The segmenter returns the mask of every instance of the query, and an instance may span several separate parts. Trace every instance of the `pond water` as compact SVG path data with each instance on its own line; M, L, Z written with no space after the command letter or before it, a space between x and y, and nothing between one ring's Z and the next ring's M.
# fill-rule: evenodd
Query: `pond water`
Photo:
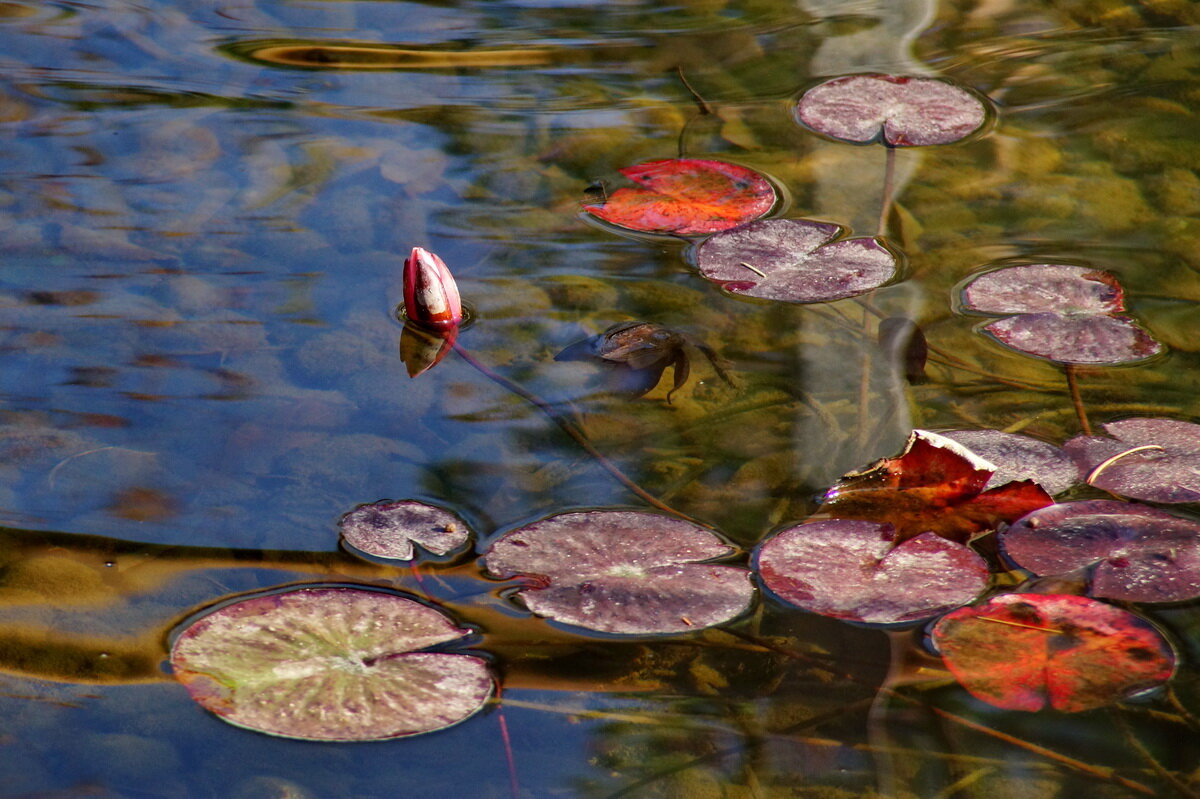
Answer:
M837 476L899 451L911 429L1006 429L1060 444L1081 431L1062 367L999 346L955 307L956 286L983 269L1006 263L1081 262L1118 275L1132 313L1168 351L1142 364L1077 369L1080 398L1092 425L1135 415L1200 420L1200 6L1185 0L683 0L671 5L639 0L229 0L213 3L0 1L0 392L0 795L7 797L722 797L1199 795L1198 609L1189 603L1139 608L1171 634L1182 660L1168 692L1084 713L1002 711L970 697L920 645L920 627L887 632L802 612L767 596L736 623L679 636L618 638L531 618L466 556L434 565L419 585L406 568L364 561L338 549L338 517L362 503L413 497L456 510L478 534L477 552L505 531L556 512L645 506L538 408L453 355L414 379L400 358L401 261L414 245L435 251L451 266L473 318L459 341L487 367L576 419L591 445L651 494L749 550L773 528L802 521ZM822 77L868 71L947 77L992 99L998 111L985 134L954 145L898 151L890 240L906 256L903 277L871 295L874 312L916 320L931 346L923 380L907 380L904 360L876 346L859 299L803 306L732 297L694 273L683 242L619 234L585 218L580 207L626 165L683 155L730 160L767 173L787 197L775 215L818 218L870 236L879 214L885 148L829 142L794 123L796 95ZM429 595L476 634L501 676L504 702L448 730L396 741L340 744L285 740L230 726L196 706L165 666L169 634L189 613L244 592L310 582L361 583ZM641 399L610 390L596 363L553 359L567 345L634 319L686 335L692 374L669 399L670 375ZM727 384L695 345L711 348L730 374ZM1065 498L1108 496L1083 486Z

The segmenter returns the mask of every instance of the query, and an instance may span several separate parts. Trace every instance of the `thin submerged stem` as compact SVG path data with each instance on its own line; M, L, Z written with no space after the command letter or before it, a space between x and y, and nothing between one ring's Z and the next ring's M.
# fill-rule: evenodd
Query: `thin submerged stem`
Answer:
M1084 435L1091 436L1093 433L1081 395L1075 365L1068 363L1063 365L1068 388L1074 409Z
M880 237L887 237L888 223L893 199L896 159L896 147L885 145L885 169L880 208L880 212L876 235Z

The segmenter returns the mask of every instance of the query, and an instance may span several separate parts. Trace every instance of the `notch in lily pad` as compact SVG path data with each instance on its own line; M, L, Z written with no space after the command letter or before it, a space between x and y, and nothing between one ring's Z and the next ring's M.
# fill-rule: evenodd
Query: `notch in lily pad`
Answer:
M171 647L170 662L175 676L199 705L231 724L276 736L321 741L366 741L404 737L440 730L462 722L480 710L494 693L496 683L487 660L469 653L443 651L442 646L471 634L438 610L397 594L342 585L321 585L255 596L222 606L192 621L181 631Z
M651 513L631 511L588 511L556 515L508 532L493 543L481 559L490 575L502 579L519 578L526 582L517 594L531 612L563 623L600 632L627 635L672 634L697 630L728 622L748 610L755 594L746 568L709 562L733 554L735 549L707 528L679 519Z
M375 557L394 560L411 561L416 555L415 544L437 556L444 556L461 549L470 542L471 532L467 524L456 514L448 510L416 500L384 501L361 505L343 515L338 523L342 541L352 549Z

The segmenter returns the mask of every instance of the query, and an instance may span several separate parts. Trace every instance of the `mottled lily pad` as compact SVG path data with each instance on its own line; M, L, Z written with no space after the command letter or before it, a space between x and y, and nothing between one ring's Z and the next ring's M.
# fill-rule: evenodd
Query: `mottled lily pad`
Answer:
M1078 712L1110 705L1165 683L1173 674L1176 656L1170 645L1152 624L1136 615L1086 597L1048 594L1003 594L979 605L956 610L939 620L931 632L933 641L954 677L976 698L1003 709L1035 711L1048 707L1065 712Z
M1076 461L1094 486L1118 495L1152 502L1173 503L1200 502L1200 425L1166 418L1132 418L1102 425L1111 438L1100 436L1080 436L1067 442L1063 447Z
M1002 344L1027 354L1062 363L1093 365L1129 363L1147 359L1160 353L1163 347L1133 320L1124 316L1091 315L1069 316L1052 313L1038 313L1007 317L983 326L983 331Z
M461 722L479 710L494 692L494 681L486 660L467 654L419 651L468 635L439 611L393 593L342 586L320 586L257 596L220 607L189 624L175 640L169 657L175 676L201 706L236 726L285 737L326 741L363 741L409 736L441 729Z
M1069 574L1086 570L1092 596L1135 602L1174 602L1200 597L1200 523L1139 504L1107 500L1062 503L1029 513L999 535L1005 553L1019 565L1039 575Z
M494 542L482 559L489 573L500 578L522 577L528 581L518 594L532 612L568 624L602 632L624 634L678 633L725 623L746 611L754 596L747 569L705 562L731 554L734 549L709 530L686 521L650 513L626 511L592 511L556 515L512 531Z
M1125 310L1123 289L1113 274L1087 266L1056 264L1030 264L1008 267L987 272L973 279L962 293L963 309L987 314L1070 313L1095 314L1118 313Z
M1036 438L996 430L981 429L940 431L940 434L961 444L995 466L996 470L984 488L990 489L1012 481L1031 480L1041 486L1050 494L1059 494L1080 482L1082 477L1074 461L1062 448Z
M450 511L415 500L392 501L388 500L360 506L342 516L338 523L343 541L355 549L377 557L407 561L413 559L415 554L414 543L436 555L445 555L466 545L470 539L470 530L462 519Z
M700 159L669 159L642 163L621 169L622 174L639 185L617 189L601 203L584 205L584 210L597 218L614 225L639 232L689 237L709 234L728 229L763 216L771 210L777 199L775 189L764 176L746 167L726 162Z
M845 142L866 143L882 140L888 146L916 146L944 144L960 140L981 129L988 117L987 107L978 95L947 81L937 79L866 73L833 78L807 90L797 104L796 115L799 122L819 133Z
M765 586L786 602L820 614L856 622L890 624L929 618L972 601L988 586L989 570L985 561L968 547L927 532L898 543L893 525L865 521L825 520L786 528L763 543L757 553L757 570Z
M898 257L877 237L838 239L844 230L836 225L801 219L773 219L754 222L711 236L696 248L695 263L702 276L718 283L729 293L787 302L806 303L830 301L863 294L885 284L896 275Z

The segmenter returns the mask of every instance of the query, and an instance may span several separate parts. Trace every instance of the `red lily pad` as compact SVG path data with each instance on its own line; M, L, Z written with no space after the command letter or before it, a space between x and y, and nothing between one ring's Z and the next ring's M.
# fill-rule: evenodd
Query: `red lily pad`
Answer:
M1108 365L1135 362L1159 355L1163 346L1130 318L1123 316L1091 315L1070 316L1051 313L1038 313L1007 317L988 324L981 329L1002 344L1023 353L1062 363L1093 365Z
M1173 674L1176 658L1171 646L1152 624L1136 615L1086 597L1046 594L1003 594L979 605L956 610L939 620L931 631L932 639L952 674L973 696L999 708L1034 712L1048 707L1065 712L1078 712L1110 705L1165 683Z
M764 176L746 167L721 161L698 159L670 159L646 162L621 169L621 173L639 185L621 188L610 194L603 203L585 205L583 209L597 218L626 229L647 233L692 236L705 235L728 229L763 216L773 208L777 199L774 187Z
M466 654L421 651L468 635L438 610L395 594L342 586L322 586L261 595L223 606L190 623L173 643L170 655L171 669L195 701L224 720L238 726L278 736L323 741L364 741L415 735L452 726L476 713L493 693L495 683L486 660Z
M450 511L415 500L392 501L388 500L360 506L342 516L338 523L342 540L353 548L370 555L387 559L412 560L415 554L414 543L436 555L445 555L466 545L470 539L470 530L462 519Z
M1200 502L1200 425L1163 418L1134 418L1105 424L1104 429L1112 438L1100 436L1080 436L1067 442L1063 447L1088 475L1088 483L1117 495L1154 502L1171 503Z
M819 514L836 518L859 519L892 524L900 542L929 531L961 543L993 530L1002 523L1013 521L1033 510L1054 503L1046 491L1031 480L1011 482L997 488L985 489L997 468L949 438L923 430L914 430L903 453L894 458L883 459L864 470L846 475L825 494Z
M836 225L803 219L775 219L757 221L711 236L696 248L695 263L702 276L719 283L730 293L786 302L807 303L830 301L858 295L879 287L896 276L898 257L877 237L838 239L844 230Z
M946 81L938 79L865 73L833 78L807 90L797 103L796 114L799 121L816 132L845 142L866 143L882 140L888 146L916 146L944 144L960 140L981 129L988 117L987 107L979 95Z
M556 515L512 531L494 542L482 559L489 574L504 579L521 576L528 582L518 593L531 612L571 625L607 633L630 634L679 633L727 622L747 610L754 596L747 569L706 562L733 553L734 549L708 529L682 520L649 513L626 511L592 511Z
M1081 481L1080 471L1070 456L1061 448L1037 438L995 430L980 429L940 431L940 434L961 444L996 467L996 471L987 483L986 488L996 487L1012 481L1031 480L1041 486L1051 495L1059 494Z
M757 554L757 570L765 586L786 602L819 614L856 622L890 624L929 618L972 601L988 586L989 570L986 561L968 547L928 532L898 543L896 529L889 524L846 520L828 520L803 524L780 531L761 545Z
M1108 499L1057 504L1034 512L1017 521L999 535L1005 553L1019 565L1039 575L1068 574L1087 569L1090 579L1090 593L1094 596L1133 602L1176 602L1200 597L1200 524L1150 507Z
M1114 274L1085 266L1057 264L1031 264L1013 266L986 272L973 279L963 292L963 309L990 314L1058 313L1109 314L1125 311L1123 290Z

